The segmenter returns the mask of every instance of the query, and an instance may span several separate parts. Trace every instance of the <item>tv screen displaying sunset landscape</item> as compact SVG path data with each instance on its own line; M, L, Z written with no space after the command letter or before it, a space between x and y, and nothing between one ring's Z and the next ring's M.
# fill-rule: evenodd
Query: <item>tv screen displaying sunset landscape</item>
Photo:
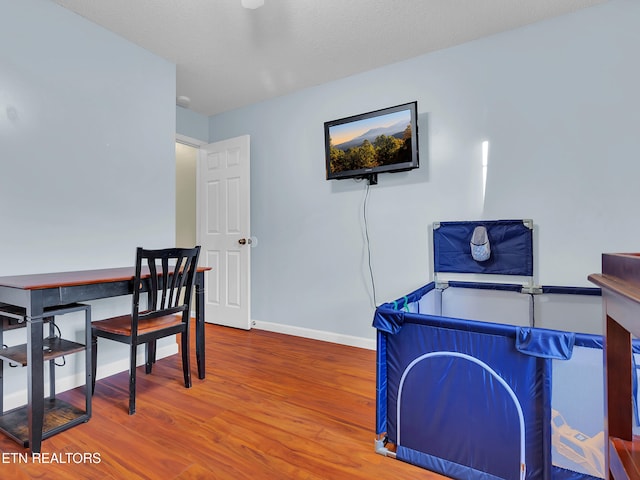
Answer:
M362 176L371 173L405 170L418 167L416 119L416 102L371 112L325 123L326 160L327 164L327 178L346 178Z

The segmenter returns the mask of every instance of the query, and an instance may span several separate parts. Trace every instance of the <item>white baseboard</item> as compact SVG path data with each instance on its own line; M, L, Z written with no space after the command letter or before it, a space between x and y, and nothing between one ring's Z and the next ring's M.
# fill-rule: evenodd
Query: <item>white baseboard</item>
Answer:
M257 329L307 338L361 348L372 350L376 350L376 340L367 338L339 334L332 332L311 329L288 325L269 322L257 321L252 322L253 327Z
M129 370L129 358L124 358L107 364L98 364L97 373L97 380L125 371ZM85 384L85 374L84 372L62 377L56 376L56 392L59 393L76 388ZM27 392L26 388L5 395L3 409L6 411L25 405L27 401ZM178 346L176 342L172 344L158 347L155 358L160 359L178 353ZM144 353L138 355L138 366L143 365L145 360ZM47 380L44 387L45 395L49 393L49 385ZM24 368L24 376L27 374L26 368Z

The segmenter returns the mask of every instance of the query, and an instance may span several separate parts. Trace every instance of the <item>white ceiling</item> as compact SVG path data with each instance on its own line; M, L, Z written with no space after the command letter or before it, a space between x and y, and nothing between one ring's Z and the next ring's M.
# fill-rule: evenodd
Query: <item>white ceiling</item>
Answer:
M601 3L607 0L265 0L264 6L255 10L243 9L239 0L52 0L177 65L177 95L191 98L190 109L205 115L212 115L441 49Z

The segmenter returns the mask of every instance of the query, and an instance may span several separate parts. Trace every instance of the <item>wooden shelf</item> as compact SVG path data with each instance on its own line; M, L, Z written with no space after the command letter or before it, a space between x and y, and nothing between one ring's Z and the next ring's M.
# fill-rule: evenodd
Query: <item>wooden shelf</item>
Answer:
M89 420L89 416L87 412L57 398L44 400L44 425L42 437L44 439L79 424ZM27 407L23 406L5 413L0 418L0 429L6 434L25 448L29 446L29 434L27 416Z
M43 340L44 358L45 361L52 360L61 356L85 350L84 344L78 343L60 338L48 338ZM27 365L27 343L0 350L0 359L25 366Z
M0 383L0 431L24 447L31 449L32 453L40 452L42 440L89 420L91 415L91 318L89 305L76 303L45 308L42 316L29 318L25 308L15 308L5 304L0 304L0 340L5 330L27 327L29 335L35 327L38 334L30 342L0 349L0 360L27 367L29 382L29 402L24 406L5 412L2 394L3 389ZM54 360L65 355L77 353L85 350L85 405L84 410L56 398ZM53 336L53 318L73 312L84 312L85 327L84 344ZM49 396L43 399L40 392L44 383L42 364L34 370L34 362L28 362L29 344L35 353L42 349L43 363L49 362ZM50 338L44 338L40 343L42 325L48 323ZM30 397L35 390L39 398ZM0 382L4 380L0 374ZM28 422L30 417L34 422Z

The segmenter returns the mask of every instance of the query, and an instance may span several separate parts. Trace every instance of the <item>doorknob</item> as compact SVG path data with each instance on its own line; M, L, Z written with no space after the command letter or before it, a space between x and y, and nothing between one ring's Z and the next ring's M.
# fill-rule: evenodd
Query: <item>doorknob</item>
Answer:
M250 238L248 239L242 238L238 240L238 243L241 245L250 244L252 243L252 239Z

